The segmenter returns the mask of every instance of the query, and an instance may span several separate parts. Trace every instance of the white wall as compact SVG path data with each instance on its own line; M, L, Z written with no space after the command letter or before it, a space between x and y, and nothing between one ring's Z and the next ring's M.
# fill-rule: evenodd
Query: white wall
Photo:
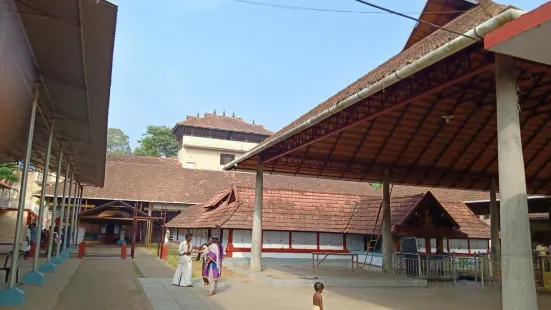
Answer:
M450 252L452 253L467 254L469 253L468 248L468 240L466 239L449 239L449 244Z
M252 231L250 230L233 230L233 246L237 248L249 248L251 247L252 235Z
M316 250L317 248L317 233L307 232L293 232L292 235L292 245L294 249L307 249Z
M363 235L353 234L347 234L346 237L347 249L350 251L363 251L365 246L364 243L364 237Z
M222 170L223 165L220 165L220 154L233 154L237 158L256 146L256 143L226 140L191 136L183 136L182 141L182 147L178 153L178 158L184 168L190 168L210 170ZM188 163L193 163L193 165L188 167Z
M333 233L320 233L320 250L342 250L344 249L343 242L343 234Z
M221 240L223 247L224 245L224 251L227 247L228 243L229 230L227 229L223 229L223 233L222 240Z
M289 231L263 231L263 248L270 249L289 249Z
M470 245L471 253L487 253L488 251L488 240L484 239L470 239Z

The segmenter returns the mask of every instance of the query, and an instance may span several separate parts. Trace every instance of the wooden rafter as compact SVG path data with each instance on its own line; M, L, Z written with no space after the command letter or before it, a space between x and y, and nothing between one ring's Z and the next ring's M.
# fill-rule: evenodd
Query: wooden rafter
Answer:
M342 131L338 133L337 137L328 154L325 160L325 162L323 166L320 170L318 174L318 177L323 174L323 172L329 161L330 161L334 151L338 144L342 136L343 132L344 131Z
M310 175L317 175L320 169L325 166L325 170L330 172L341 173L344 168L348 165L348 161L339 161L337 160L327 161L323 158L309 158L302 160L301 167L306 171L311 171L309 172L303 172L303 174ZM360 173L364 171L367 166L369 169L369 173L381 176L383 176L385 167L378 165L367 165L363 163L354 162L356 163L351 164L351 170ZM292 169L296 168L296 167L301 160L301 156L286 155L275 160L275 164L280 167L284 167ZM410 169L410 166L396 166L392 169L395 175L400 175L410 170L411 174L420 175L426 171L423 169ZM464 173L462 169L461 171L448 171L449 175L454 176ZM486 178L491 176L483 174L474 173L471 177L481 177ZM391 181L395 182L400 180L393 178L391 173ZM435 170L438 173L442 173L445 171Z
M354 162L359 151L363 146L368 136L376 121L376 119L372 119L366 130L365 130L363 135L359 142L356 146L355 150L347 165L343 171L340 177L341 178L343 178L346 174L351 164Z
M415 160L411 167L416 167L419 161L423 156L430 146L436 137L438 136L445 124L445 120L441 120L438 127L429 140L425 145ZM453 115L459 106L464 103L464 98L467 93L468 92L464 90L460 98L456 101L451 110L451 114ZM467 86L463 89L465 89L473 85L477 78L476 76L473 76L467 84ZM409 173L406 173L401 181L403 182L409 177Z
M445 147L441 149L436 158L429 167L424 174L423 178L427 176L431 172L441 159L444 154L446 153L453 143L458 135L460 134L471 119L475 114L476 108L472 110L459 127L455 133L452 139L449 140ZM475 105L476 106L484 102L487 98L489 91L482 93L481 97ZM418 184L422 182L421 178ZM453 169L453 166L449 168Z
M331 116L293 136L271 147L271 152L263 161L268 162L285 155L293 152L297 149L319 141L329 136L334 135L350 127L365 121L372 119L427 96L441 91L462 81L467 80L481 73L493 69L494 63L474 64L469 60L470 50L455 59L456 69L453 73L444 69L451 67L449 63L442 62L428 68L421 73L425 76L418 78L411 77L403 80L376 94L371 96L362 102L351 106L344 110ZM409 85L416 82L415 88ZM373 104L380 101L380 105ZM390 92L396 92L395 96ZM384 101L379 99L383 97Z
M302 160L308 156L308 153L310 149L311 145L308 145L305 151L305 152L302 157ZM295 174L296 176L299 172L300 168L300 163L297 167ZM274 166L275 168L275 165Z

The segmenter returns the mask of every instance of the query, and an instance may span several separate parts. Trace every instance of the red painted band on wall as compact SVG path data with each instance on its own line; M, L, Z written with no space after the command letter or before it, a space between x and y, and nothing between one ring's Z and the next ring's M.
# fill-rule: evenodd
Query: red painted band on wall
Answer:
M268 248L263 248L262 251L264 253L309 253L316 252L319 250L315 249L294 249L284 248L280 249ZM251 248L238 248L232 247L232 249L227 248L226 253L244 252L247 253L251 252ZM349 253L349 251L347 250L323 250L323 252L338 253Z

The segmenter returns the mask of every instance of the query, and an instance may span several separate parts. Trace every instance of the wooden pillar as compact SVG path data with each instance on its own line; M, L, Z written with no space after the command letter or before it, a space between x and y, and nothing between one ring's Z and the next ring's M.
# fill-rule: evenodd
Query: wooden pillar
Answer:
M393 240L391 229L391 222L390 199L389 176L388 170L385 168L385 175L383 183L383 217L382 236L383 268L383 272L388 273L392 273Z

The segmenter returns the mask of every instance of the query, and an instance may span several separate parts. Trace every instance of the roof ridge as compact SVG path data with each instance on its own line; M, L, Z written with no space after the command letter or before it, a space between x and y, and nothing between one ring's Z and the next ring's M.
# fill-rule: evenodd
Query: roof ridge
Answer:
M320 190L294 189L296 188L278 188L264 187L264 190L277 191L297 192L302 193L309 193L326 194L330 194L346 196L370 197L378 197L380 196L364 195L355 193L347 192L326 191ZM238 189L249 189L253 190L256 188L253 186L248 186L236 185L237 190Z

